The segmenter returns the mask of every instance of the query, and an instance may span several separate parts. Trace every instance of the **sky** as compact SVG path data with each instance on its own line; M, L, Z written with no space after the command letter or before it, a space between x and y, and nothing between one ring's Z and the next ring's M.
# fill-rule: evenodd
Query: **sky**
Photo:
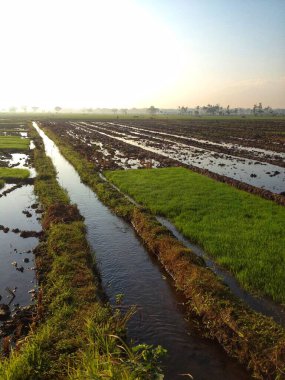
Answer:
M153 106L161 108L193 107L210 103L234 107L251 107L258 102L277 108L285 106L285 0L24 0L0 0L0 47L0 108L12 106L65 107L93 107L139 108Z

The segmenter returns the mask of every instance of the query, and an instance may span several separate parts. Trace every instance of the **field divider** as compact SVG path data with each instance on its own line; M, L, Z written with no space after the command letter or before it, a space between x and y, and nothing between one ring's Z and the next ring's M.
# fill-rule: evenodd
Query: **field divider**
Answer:
M30 130L35 145L33 161L37 174L35 181L35 191L44 211L42 222L44 233L40 243L34 251L39 289L31 329L27 336L16 342L15 348L9 347L9 338L5 339L5 345L0 352L0 380L70 379L76 380L96 378L105 378L105 374L115 379L154 379L161 372L158 366L159 359L163 350L159 347L155 348L146 345L136 346L127 345L124 340L126 323L135 311L131 309L122 315L118 307L112 307L103 301L104 296L100 283L100 278L86 238L86 231L83 219L76 206L71 204L67 193L61 188L56 179L56 172L51 160L45 154L43 141L32 126Z
M229 355L236 358L248 368L256 379L280 379L284 377L285 369L285 330L271 319L253 311L231 293L229 289L211 270L206 267L203 259L197 256L176 239L167 228L161 225L147 209L133 205L125 196L100 177L94 165L78 153L75 148L65 142L49 128L41 127L44 131L56 144L65 158L72 164L79 174L82 181L92 188L101 200L117 214L132 224L149 251L156 255L164 267L174 280L176 287L182 291L187 299L187 312L190 319L195 314L202 326L205 334L209 337L218 341Z

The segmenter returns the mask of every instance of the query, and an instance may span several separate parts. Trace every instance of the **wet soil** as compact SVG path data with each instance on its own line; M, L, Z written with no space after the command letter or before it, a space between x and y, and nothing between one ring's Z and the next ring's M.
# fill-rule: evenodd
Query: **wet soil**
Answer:
M35 171L32 166L29 154L0 152L2 166L10 167L27 168L30 170L30 178L23 180L17 180L13 179L2 188L0 192L0 240L1 244L0 257L0 298L1 310L7 310L0 320L0 340L5 337L9 336L9 342L6 346L22 336L26 333L32 320L33 308L33 302L36 295L37 282L35 272L35 265L33 251L38 244L39 238L42 234L41 230L41 226L39 222L38 205L35 208L36 198L33 191L33 186ZM13 130L13 125L4 126L9 130L5 134L13 135L9 129ZM24 139L27 135L27 132L21 132ZM20 135L19 130L14 135ZM0 125L3 130L3 124ZM19 128L22 128L21 123Z
M120 306L123 310L131 305L137 305L138 312L128 325L128 339L132 339L137 343L162 344L169 352L163 363L167 380L180 379L182 374L190 373L194 379L219 379L223 378L232 379L246 379L250 376L233 360L229 359L218 344L201 337L193 325L185 320L184 307L185 300L182 295L175 291L172 281L155 258L149 255L142 243L131 226L123 220L115 215L99 201L93 191L82 183L76 171L61 155L53 142L41 133L44 140L47 155L51 157L58 173L58 181L67 190L72 202L76 203L85 220L89 244L96 253L96 262L101 274L103 287L112 305L116 306L117 295L123 294L123 302Z
M172 121L145 120L122 122L112 121L104 122L100 121L56 122L46 122L55 132L68 141L98 167L102 170L124 168L122 169L151 167L184 166L193 167L203 171L207 171L216 175L270 192L281 194L285 192L285 157L282 140L278 142L278 150L268 150L268 148L273 149L277 143L273 137L270 144L266 141L262 144L262 138L257 139L250 148L240 140L237 146L237 135L232 140L228 135L222 142L216 133L207 135L207 140L195 137L197 133L191 134L193 128L177 125ZM245 132L246 136L250 134L247 128L251 130L253 126L243 125L238 131ZM206 127L207 131L212 130L216 124ZM228 128L227 133L232 133L232 129ZM278 124L279 130L284 127Z
M35 267L33 250L38 244L38 235L41 231L41 227L37 219L38 215L30 206L35 200L32 186L28 185L17 189L5 197L0 198L0 239L1 243L0 266L0 295L2 298L1 303L8 304L11 312L15 311L20 306L29 306L33 298L33 292L29 292L36 287ZM32 217L28 217L22 212L29 209Z
M280 152L285 152L285 121L279 119L263 120L245 119L235 120L227 118L215 120L208 119L184 120L157 120L153 119L132 121L128 120L124 120L123 124L129 125L159 132L173 133L182 136L219 143L230 143L249 147L258 148Z

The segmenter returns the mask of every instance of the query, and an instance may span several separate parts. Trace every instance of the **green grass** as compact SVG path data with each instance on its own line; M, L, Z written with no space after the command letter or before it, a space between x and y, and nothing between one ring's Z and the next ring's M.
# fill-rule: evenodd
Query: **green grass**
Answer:
M12 179L16 178L19 179L25 179L29 177L30 173L28 169L7 168L5 166L4 168L0 168L0 178L1 180ZM1 183L0 186L1 188Z
M0 136L0 150L17 151L25 151L29 149L30 140L24 138L12 136Z
M284 231L285 211L284 207L216 181L183 168L158 169L118 171L106 173L107 178L116 184L123 192L127 193L140 203L146 206L153 212L169 218L180 231L192 241L198 244L221 264L232 271L243 286L248 289L267 295L280 302L285 303L285 238Z
M94 265L86 236L85 226L76 213L67 222L63 221L69 211L77 207L70 205L68 195L59 185L56 179L56 172L51 161L45 154L42 141L33 128L31 134L36 146L34 150L34 162L37 173L35 191L45 211L42 223L45 230L45 238L37 248L36 257L37 276L40 289L38 293L37 311L30 334L17 345L17 349L12 349L10 357L0 359L0 379L7 380L101 379L134 380L140 379L151 380L158 379L160 371L158 366L159 358L164 351L159 345L156 349L151 346L141 345L136 346L126 345L122 339L125 334L125 325L133 310L127 311L124 315L100 301L101 292L100 281L94 272Z
M0 181L0 189L4 187L5 183L1 178Z

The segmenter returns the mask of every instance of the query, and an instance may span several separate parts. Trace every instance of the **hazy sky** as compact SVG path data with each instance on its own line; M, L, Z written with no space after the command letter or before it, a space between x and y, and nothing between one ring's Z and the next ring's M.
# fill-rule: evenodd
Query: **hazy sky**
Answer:
M46 107L62 106L81 107L147 107L151 105L162 108L175 108L180 105L193 106L214 103L225 105L251 107L256 101L275 107L285 107L285 0L24 0L0 0L0 37L1 43L0 72L0 108L10 105L22 106L26 105Z

